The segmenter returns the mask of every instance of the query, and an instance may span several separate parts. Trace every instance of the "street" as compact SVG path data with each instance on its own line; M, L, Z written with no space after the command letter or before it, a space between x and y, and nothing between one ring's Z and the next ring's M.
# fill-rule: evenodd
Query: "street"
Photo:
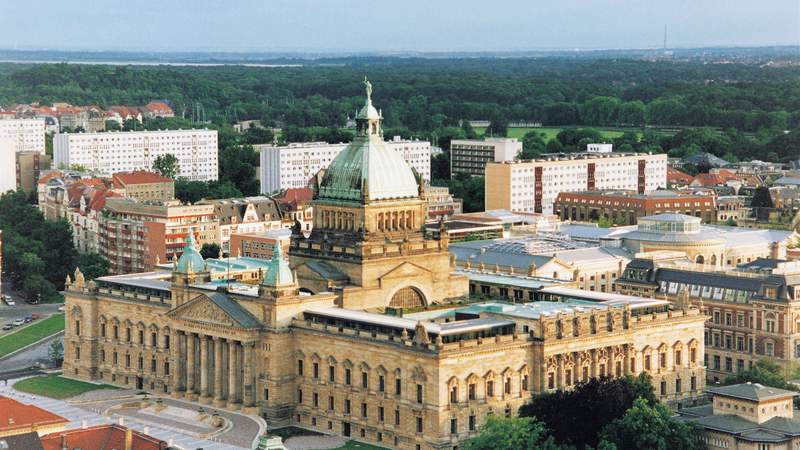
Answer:
M14 306L7 305L4 300L0 301L0 327L17 319L23 319L33 313L38 313L43 317L59 312L58 309L61 304L40 304L36 305L28 304L20 293L14 290L11 283L7 281L3 281L2 286L3 295L10 295L15 302ZM0 330L0 337L19 328L17 327L11 330Z

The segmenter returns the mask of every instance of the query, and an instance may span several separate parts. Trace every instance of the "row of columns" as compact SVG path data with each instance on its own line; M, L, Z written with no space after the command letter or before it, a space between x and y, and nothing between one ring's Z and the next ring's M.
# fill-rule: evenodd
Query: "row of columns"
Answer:
M193 398L197 396L202 401L213 401L215 405L235 408L240 406L249 407L255 405L255 386L253 360L255 342L246 342L201 334L176 330L173 334L175 344L172 348L174 365L172 388L174 395Z

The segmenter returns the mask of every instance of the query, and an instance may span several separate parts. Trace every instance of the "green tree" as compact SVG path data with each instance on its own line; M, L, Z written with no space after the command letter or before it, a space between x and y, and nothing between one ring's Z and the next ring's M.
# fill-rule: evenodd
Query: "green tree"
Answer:
M449 152L446 151L431 157L431 176L432 180L448 180L450 177L450 163Z
M463 199L463 206L464 212L484 211L484 177L475 177L462 173L458 173L454 179L434 180L436 185L447 186L450 192L454 197Z
M50 362L52 367L61 367L63 360L64 355L63 342L61 339L55 339L51 344L48 349L48 359Z
M601 434L601 440L604 446L612 444L619 450L637 450L641 449L664 450L680 449L685 450L704 450L706 446L702 439L702 430L694 423L681 420L675 417L672 411L660 403L651 403L642 398L635 400L632 406L623 416L616 419L604 428Z
M518 159L525 160L534 159L538 157L541 153L545 153L547 151L546 144L544 140L544 135L541 133L536 131L532 131L525 134L522 140L523 148L518 157Z
M788 383L780 366L776 363L772 361L761 359L756 362L753 366L745 370L739 371L728 376L723 380L722 384L725 385L737 384L749 382L782 389L797 391L795 385Z
M204 259L215 258L219 257L220 253L220 246L216 243L204 243L201 248L200 253Z
M637 398L643 398L646 403L653 404L658 402L653 391L650 377L644 373L637 377L628 376L620 378L594 378L576 385L572 391L561 390L536 396L533 401L520 407L519 415L523 417L534 417L543 422L558 442L563 445L568 444L580 449L586 446L596 446L599 434L604 427L616 419L623 416Z
M84 253L78 255L76 259L76 264L80 269L86 279L89 280L104 276L108 274L110 266L110 264L108 260L102 256L96 253Z
M509 121L504 115L497 113L491 120L489 126L486 130L485 134L488 136L499 137L506 137L508 132L508 125Z
M168 178L175 179L180 171L178 159L172 154L165 154L157 157L153 164L153 170L163 176Z
M219 151L219 170L221 182L229 181L242 193L247 196L258 195L260 188L259 183L255 176L255 167L259 165L258 155L251 145L228 145Z
M736 220L732 217L730 217L726 220L725 224L726 226L730 226L734 227L739 225L737 223Z
M507 418L490 415L483 426L479 429L479 434L465 442L463 446L464 450L555 450L559 449L552 437L548 436L545 426L532 417L514 418Z

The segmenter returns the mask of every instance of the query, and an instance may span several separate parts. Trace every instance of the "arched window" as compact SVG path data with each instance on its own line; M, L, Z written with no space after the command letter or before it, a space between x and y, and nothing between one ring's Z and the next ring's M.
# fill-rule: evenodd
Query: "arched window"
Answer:
M695 261L695 262L699 264L703 264L704 263L704 259L703 255L697 255Z
M402 288L395 293L390 301L389 306L397 308L411 308L423 306L426 304L423 295L416 289L410 286Z

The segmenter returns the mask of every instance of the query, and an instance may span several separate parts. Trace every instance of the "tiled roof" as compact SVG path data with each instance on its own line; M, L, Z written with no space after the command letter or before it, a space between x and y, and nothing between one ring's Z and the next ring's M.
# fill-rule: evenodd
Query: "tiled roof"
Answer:
M126 448L126 434L129 429L119 425L114 424L110 425L102 425L81 429L76 429L45 435L40 439L44 450L62 450L65 446L69 449L94 450L122 450ZM137 450L160 450L168 448L167 443L163 441L131 429L132 444L131 448Z
M114 187L117 188L123 188L127 185L136 184L163 183L172 182L173 180L154 172L141 170L143 171L123 172L116 173L112 176Z
M5 433L12 430L28 428L35 424L40 427L45 425L66 424L70 421L62 417L36 406L22 403L7 397L0 397L0 433Z
M690 175L673 168L669 167L667 170L667 182L674 184L688 184L692 181L693 177Z
M780 398L792 397L800 395L796 392L767 386L756 383L751 383L747 382L728 386L710 387L705 390L715 395L721 395L743 399L751 401L762 401Z
M722 171L716 174L706 173L702 173L697 175L694 179L691 184L696 186L711 187L722 185L731 180L736 179L736 176L727 171Z

